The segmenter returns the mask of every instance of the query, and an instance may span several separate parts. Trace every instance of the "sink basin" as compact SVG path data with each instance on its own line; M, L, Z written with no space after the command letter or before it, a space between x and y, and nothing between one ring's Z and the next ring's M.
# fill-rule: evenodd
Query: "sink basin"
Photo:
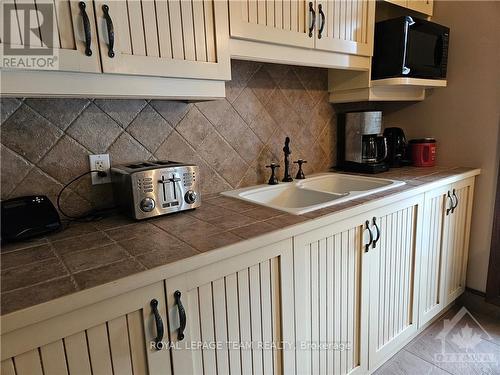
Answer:
M295 210L302 210L316 205L320 205L345 196L341 194L329 193L307 189L303 189L295 184L284 184L282 185L277 185L270 188L260 188L244 192L239 195L240 198L259 204L275 208Z
M312 176L304 180L297 180L293 182L276 185L262 185L229 191L221 194L298 215L343 202L403 185L403 181L351 175L336 173L325 173Z
M332 173L330 174L321 174L299 182L299 185L304 188L313 190L343 194L350 193L351 195L357 193L358 198L362 193L364 195L382 191L397 186L401 186L405 182L386 179L341 174L337 173Z

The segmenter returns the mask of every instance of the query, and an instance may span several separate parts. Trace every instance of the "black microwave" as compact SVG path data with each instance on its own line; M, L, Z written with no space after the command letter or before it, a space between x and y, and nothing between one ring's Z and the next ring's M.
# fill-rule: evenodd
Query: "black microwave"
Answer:
M375 23L375 32L374 53L372 63L372 79L379 79L397 77L406 77L432 79L446 79L449 38L449 28L429 21L408 16L404 16Z

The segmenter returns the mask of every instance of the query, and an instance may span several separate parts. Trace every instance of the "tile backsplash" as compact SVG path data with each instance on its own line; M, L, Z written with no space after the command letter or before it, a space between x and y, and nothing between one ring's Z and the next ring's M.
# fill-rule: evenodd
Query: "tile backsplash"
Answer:
M305 175L326 170L334 164L336 135L334 109L328 102L327 83L327 71L323 69L232 61L232 80L226 83L226 99L193 103L163 100L57 99L1 99L1 199L32 194L46 194L54 201L62 186L76 176L88 170L88 154L109 153L113 164L149 159L165 159L197 163L201 168L202 192L212 193L265 182L270 174L264 166L271 162L283 163L282 149L285 137L291 136L292 159L304 158L309 162L304 167ZM76 215L93 207L107 207L113 205L112 190L110 184L91 186L88 175L66 190L62 198L64 210Z

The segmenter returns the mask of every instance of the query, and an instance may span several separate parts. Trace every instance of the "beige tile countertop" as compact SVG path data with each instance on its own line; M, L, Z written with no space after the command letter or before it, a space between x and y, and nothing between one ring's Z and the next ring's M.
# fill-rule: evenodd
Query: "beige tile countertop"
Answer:
M93 222L84 223L72 222L63 230L47 237L3 246L1 250L1 311L2 315L113 281L147 270L288 227L392 195L449 177L469 172L472 168L446 168L442 167L424 168L404 167L383 173L376 176L402 180L407 183L403 186L298 216L218 195L204 196L201 208L139 222L117 215Z

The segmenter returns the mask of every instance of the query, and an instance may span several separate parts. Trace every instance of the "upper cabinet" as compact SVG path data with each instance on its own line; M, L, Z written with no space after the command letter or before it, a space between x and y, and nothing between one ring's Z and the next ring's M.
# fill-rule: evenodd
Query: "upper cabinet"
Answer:
M58 70L67 71L92 72L100 72L99 49L97 43L97 32L92 1L80 1L58 0L51 4L38 4L38 9L34 1L25 1L21 3L8 2L2 3L3 20L8 21L1 27L2 31L0 46L3 57L16 56L35 55L48 56L46 52L55 57L54 64L58 65ZM17 60L1 59L0 67L5 68L18 66ZM48 68L45 63L38 68ZM49 60L43 60L50 64ZM45 46L45 51L41 46Z
M367 0L355 0L349 1L327 0L306 1L302 0L262 1L239 0L229 1L230 19L230 49L232 57L288 64L294 64L347 69L368 70L370 63L369 59L373 51L373 34L375 14L375 2Z
M177 1L173 0L134 0L130 1L95 1L100 46L104 73L132 74L189 78L214 79L230 79L230 68L227 44L228 24L227 6L222 1L210 0Z
M8 24L2 30L0 47L4 56L13 59L2 59L0 65L3 69L2 95L10 96L147 97L178 99L209 99L225 96L225 80L230 80L230 61L228 45L229 34L227 2L216 0L163 0L93 1L57 0L44 3L28 0L21 2L8 0L2 3L2 13ZM45 58L27 59L27 55ZM43 67L33 62L44 62ZM86 73L102 73L98 75L90 75Z
M373 51L373 41L374 21L375 1L359 0L348 1L342 0L317 0L318 24L315 36L316 48L325 50L357 55L371 56Z
M417 12L432 16L433 12L433 0L384 0L389 3L390 3L406 8L410 9Z
M283 0L279 1L269 0L263 0L259 1L251 0L229 1L231 37L302 47L310 48L314 48L313 28L314 16L314 2L310 2L305 0Z

